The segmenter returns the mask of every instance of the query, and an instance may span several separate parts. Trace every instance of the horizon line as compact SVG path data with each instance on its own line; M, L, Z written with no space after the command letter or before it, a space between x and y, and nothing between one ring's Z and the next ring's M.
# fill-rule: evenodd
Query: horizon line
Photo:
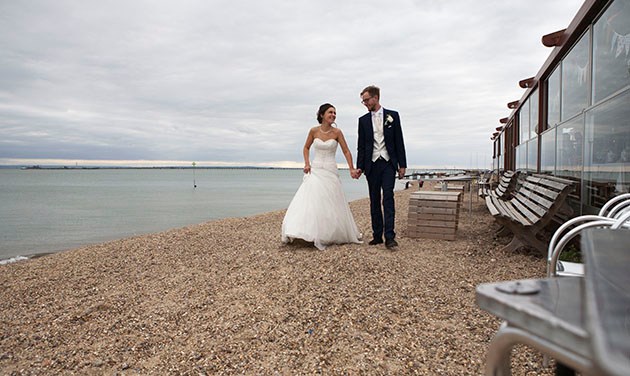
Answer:
M228 167L241 168L245 167L256 168L277 168L298 169L303 168L303 162L287 161L253 162L244 161L240 162L212 161L188 161L166 160L87 160L22 158L0 158L0 166L13 166L18 167L41 166L70 167L74 168L81 167L98 167L102 168L106 167L117 168L123 167L134 168L151 168L196 167L200 168L219 167ZM449 166L431 166L413 165L406 168L409 169L446 169L450 170L457 169L484 169L479 167ZM338 169L349 169L345 163L338 163Z

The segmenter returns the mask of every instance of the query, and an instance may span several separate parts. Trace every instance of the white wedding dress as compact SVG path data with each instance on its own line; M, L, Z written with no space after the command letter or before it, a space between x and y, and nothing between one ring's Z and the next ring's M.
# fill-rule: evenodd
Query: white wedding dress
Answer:
M314 154L311 164L311 173L305 175L302 183L291 202L285 215L282 226L282 243L288 243L297 238L313 243L319 250L324 250L327 245L346 243L361 243L361 235L346 200L337 168L335 156L338 144L336 140L330 140L324 141L315 137L313 144Z

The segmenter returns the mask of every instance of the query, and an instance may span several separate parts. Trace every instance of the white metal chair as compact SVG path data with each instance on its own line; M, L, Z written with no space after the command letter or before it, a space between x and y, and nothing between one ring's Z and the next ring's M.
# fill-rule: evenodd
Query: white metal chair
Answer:
M612 198L600 209L598 215L607 217L612 218L617 218L625 212L630 211L630 193L624 193L626 194L619 195Z
M574 218L566 222L556 230L549 244L547 259L547 277L560 276L582 276L584 273L583 264L564 261L559 261L559 256L568 242L580 233L584 229L592 227L630 228L630 193L626 193L612 198L602 207L597 215L585 215Z
M585 215L576 217L566 222L558 228L552 237L548 247L547 270L547 277L564 276L575 276L582 277L584 274L584 264L564 261L559 261L559 257L566 245L584 229L592 227L609 227L614 229L625 228L630 229L630 193L612 197L600 210L597 215ZM549 364L549 358L546 354L543 358L543 366L547 367ZM574 226L571 230L567 230Z

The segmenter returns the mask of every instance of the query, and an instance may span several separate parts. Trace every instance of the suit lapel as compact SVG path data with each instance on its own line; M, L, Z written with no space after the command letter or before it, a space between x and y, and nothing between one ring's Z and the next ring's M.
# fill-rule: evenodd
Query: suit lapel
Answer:
M383 134L387 139L386 135L390 132L387 131L391 128L392 124L391 123L387 124L387 120L386 120L389 114L388 109L387 111L384 107L383 109Z

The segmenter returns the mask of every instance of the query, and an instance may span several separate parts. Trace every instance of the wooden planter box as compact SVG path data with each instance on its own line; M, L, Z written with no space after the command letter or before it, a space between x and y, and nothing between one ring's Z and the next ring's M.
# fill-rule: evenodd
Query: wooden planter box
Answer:
M454 240L456 235L459 213L461 192L446 192L423 191L412 193L409 202L408 219L407 236L414 238L426 238L450 240Z

